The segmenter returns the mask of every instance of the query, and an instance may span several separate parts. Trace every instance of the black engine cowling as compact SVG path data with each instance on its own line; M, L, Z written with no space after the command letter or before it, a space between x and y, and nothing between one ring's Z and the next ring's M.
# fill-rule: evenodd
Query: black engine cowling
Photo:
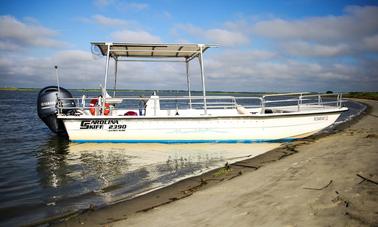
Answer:
M65 128L63 122L57 118L58 108L57 109L58 95L58 86L49 86L44 88L40 91L38 95L37 106L37 110L39 118L50 128L50 130L57 134L64 135L67 133ZM75 101L71 100L60 100L60 105L64 107L62 113L65 114L69 113L70 111L74 111L74 107L76 107ZM73 98L72 94L67 90L61 87L60 88L59 98Z

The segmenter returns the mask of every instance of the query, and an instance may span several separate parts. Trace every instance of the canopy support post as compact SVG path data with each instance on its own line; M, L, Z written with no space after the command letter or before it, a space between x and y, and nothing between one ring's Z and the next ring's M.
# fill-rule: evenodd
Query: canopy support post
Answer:
M204 110L204 114L207 115L207 106L206 95L205 78L204 72L203 57L203 44L198 44L198 45L200 49L199 61L201 70L202 87L203 93Z
M116 95L117 82L118 66L118 57L114 57L115 63L115 79L114 84L113 97L117 96Z
M107 47L106 64L105 73L104 90L101 92L104 94L102 94L104 102L103 100L102 104L102 109L105 110L106 91L107 87L107 82L109 67L110 50L110 45L112 44L107 43L107 45L106 43ZM104 112L106 111L102 111L102 115L104 115Z
M191 92L190 76L189 73L189 62L186 58L186 70L187 84L188 90L189 102L189 106L191 110L192 108Z

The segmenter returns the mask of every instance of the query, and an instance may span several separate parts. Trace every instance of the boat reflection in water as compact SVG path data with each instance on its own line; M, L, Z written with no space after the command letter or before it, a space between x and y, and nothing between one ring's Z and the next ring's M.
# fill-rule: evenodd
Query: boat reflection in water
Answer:
M71 143L59 137L54 137L48 143L40 154L39 163L37 170L40 175L41 185L47 193L44 194L45 208L41 209L46 217L60 215L77 210L85 209L91 206L103 206L131 198L136 196L171 184L185 178L197 175L222 166L227 162L231 163L256 156L279 146L279 143L230 144L127 144L105 143L101 144L87 143Z

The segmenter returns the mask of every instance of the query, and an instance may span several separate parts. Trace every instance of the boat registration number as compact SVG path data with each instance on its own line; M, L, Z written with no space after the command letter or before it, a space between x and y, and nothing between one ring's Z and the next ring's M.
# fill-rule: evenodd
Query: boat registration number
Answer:
M314 121L323 121L328 120L328 116L315 116L314 119Z
M127 125L109 125L109 131L125 131L127 127Z

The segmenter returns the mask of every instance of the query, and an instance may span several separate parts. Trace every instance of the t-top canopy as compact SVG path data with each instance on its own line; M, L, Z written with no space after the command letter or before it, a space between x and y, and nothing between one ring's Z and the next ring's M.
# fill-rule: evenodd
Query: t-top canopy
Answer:
M183 58L190 59L200 54L201 48L202 45L202 52L206 51L209 47L216 47L215 45L197 44L148 44L126 43L117 43L95 42L91 42L92 46L98 47L104 57L107 55L108 47L110 47L109 55L112 57L140 57L145 58L152 57L171 58L169 57L178 58Z

